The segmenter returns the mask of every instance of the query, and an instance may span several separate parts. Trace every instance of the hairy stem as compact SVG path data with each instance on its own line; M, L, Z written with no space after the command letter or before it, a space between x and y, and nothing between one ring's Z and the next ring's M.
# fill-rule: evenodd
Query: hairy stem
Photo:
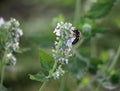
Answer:
M44 81L42 85L39 90L39 91L43 91L47 83L47 81Z
M53 74L57 66L57 63L56 60L51 71L49 74L50 77L52 73ZM44 81L42 85L39 90L39 91L43 91L47 83L47 81Z

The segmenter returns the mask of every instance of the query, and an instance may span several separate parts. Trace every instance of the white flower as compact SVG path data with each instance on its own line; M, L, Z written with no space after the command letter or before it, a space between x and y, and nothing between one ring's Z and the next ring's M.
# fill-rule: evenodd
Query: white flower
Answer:
M8 53L7 56L9 58L11 58L13 56L12 53Z
M56 28L53 33L56 33L57 36L60 36L60 29Z
M22 29L18 29L17 31L20 37L21 35L22 37L23 33Z
M14 51L17 51L15 50L19 49L19 42L17 42L12 45L14 46L12 46Z
M59 42L55 41L55 45L59 44L57 43Z
M68 23L68 27L72 27L72 24L70 23Z
M65 59L66 64L68 64L68 59Z
M58 79L59 77L64 75L65 71L61 68L61 65L59 65L58 69L54 72L52 76L53 76L54 79Z
M73 42L75 38L72 38L68 40L66 44L66 47L67 45L70 49L72 46L72 42Z
M16 59L13 55L12 53L8 53L7 56L8 60L11 60L11 62L14 66L16 63Z
M71 34L73 33L73 30L77 29L75 27L71 27L71 31L72 29Z
M58 28L62 25L59 23L57 23L57 27L55 28Z
M65 29L70 31L70 30L72 26L72 24L70 23L65 23L64 26Z
M0 26L2 26L5 22L3 18L1 16L0 18Z
M54 79L58 79L60 75L58 71L53 74Z
M12 64L15 65L16 63L16 59L13 55L12 57Z
M20 23L14 18L10 19L12 20L13 23L14 21L15 26L18 27L19 27Z

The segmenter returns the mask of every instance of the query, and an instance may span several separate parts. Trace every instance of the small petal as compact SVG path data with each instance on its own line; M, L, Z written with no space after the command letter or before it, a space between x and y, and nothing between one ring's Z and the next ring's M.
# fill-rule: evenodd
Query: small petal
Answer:
M57 27L55 28L58 28L62 25L59 23L57 23Z
M75 27L71 27L71 29L72 31L76 29Z
M55 41L55 45L59 44L57 43L59 42Z
M8 53L7 56L9 58L13 56L12 53Z
M66 64L68 64L68 59L65 59Z
M22 29L19 29L17 30L19 35L22 36L23 34L23 33Z
M16 63L16 59L13 55L12 60L12 64L15 65Z
M68 23L68 27L72 27L72 24L70 23Z
M72 43L75 38L72 38L68 40L66 44L67 47L68 45L69 49L72 45Z
M55 29L53 33L56 33L57 36L60 36L60 29Z

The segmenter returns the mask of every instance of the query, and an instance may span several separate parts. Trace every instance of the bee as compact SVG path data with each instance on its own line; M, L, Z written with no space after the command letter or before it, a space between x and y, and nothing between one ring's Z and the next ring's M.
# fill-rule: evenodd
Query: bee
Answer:
M73 45L77 43L79 41L80 37L80 33L78 29L74 29L76 30L73 30L73 32L76 38L74 39L72 43Z

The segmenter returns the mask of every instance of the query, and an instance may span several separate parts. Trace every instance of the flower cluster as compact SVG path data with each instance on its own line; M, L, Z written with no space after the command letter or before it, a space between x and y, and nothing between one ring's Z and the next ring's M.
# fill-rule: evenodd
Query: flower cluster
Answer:
M55 69L57 70L53 73L53 78L56 79L57 79L61 76L63 76L65 72L61 67L61 65L57 68L59 69Z
M55 33L57 37L56 38L55 45L55 49L53 49L53 56L57 62L61 63L62 64L67 64L68 62L68 57L72 56L72 43L75 38L73 30L75 30L75 28L74 26L73 28L71 23L66 23L60 22L62 23L58 23L56 29L55 27L54 33Z
M15 65L16 61L16 59L13 54L13 52L17 52L19 49L19 37L23 35L23 33L21 29L19 27L20 24L19 23L17 20L12 18L10 21L6 22L5 22L3 18L0 18L0 49L2 50L0 50L2 54L1 53L0 55L2 55L1 58L4 62L6 64L11 64ZM3 59L2 58L2 57L5 58Z
M65 23L62 22L58 23L56 28L55 29L53 33L55 33L57 37L56 36L55 47L53 50L53 56L58 65L58 67L53 74L53 78L56 79L63 75L65 72L62 68L62 65L67 64L68 64L68 58L73 55L72 48L72 43L75 39L76 36L75 36L73 31L75 30L75 26L74 28L71 23Z

